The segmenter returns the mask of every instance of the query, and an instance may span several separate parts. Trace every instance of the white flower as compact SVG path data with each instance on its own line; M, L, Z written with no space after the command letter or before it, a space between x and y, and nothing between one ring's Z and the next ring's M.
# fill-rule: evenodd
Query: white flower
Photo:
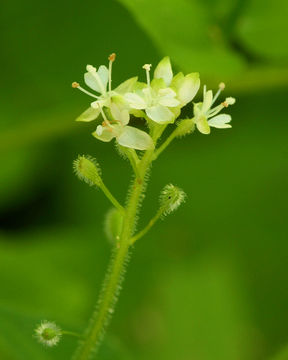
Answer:
M185 75L181 72L177 74L173 77L173 73L171 63L169 57L164 57L159 63L156 68L154 72L154 79L163 79L166 85L172 88L176 93L176 97L179 101L182 107L184 106L194 98L199 89L200 85L199 73L192 73Z
M180 103L176 98L176 92L170 88L162 88L158 86L156 84L153 80L150 86L137 90L133 93L128 93L123 96L132 109L141 110L145 110L147 116L154 121L161 124L166 123L173 122L175 118L174 114L169 108L177 107Z
M180 114L180 109L193 99L197 92L200 86L199 73L192 73L185 76L181 73L177 74L173 79L173 73L169 57L166 57L160 61L154 72L154 78L150 85L150 64L146 64L142 67L146 70L147 82L147 86L143 85L141 86L132 93L127 93L124 97L132 109L141 110L145 110L146 115L152 120L158 123L162 124L174 122L175 118Z
M57 345L61 338L62 334L62 330L53 322L43 321L35 330L35 335L39 342L49 347L53 347L53 346Z
M227 114L223 114L217 115L223 108L235 104L235 98L230 97L226 98L224 102L217 106L213 108L212 107L219 95L222 90L223 90L225 86L222 82L219 86L218 91L213 98L212 90L206 90L206 86L204 86L203 95L203 102L194 104L194 121L199 131L204 134L210 134L210 127L221 128L231 128L231 125L229 123L231 120L231 116Z
M128 126L127 125L129 122L129 111L126 109L124 104L112 102L110 108L111 114L114 120L113 122L108 120L105 114L101 108L100 110L104 119L103 125L98 125L95 132L92 133L93 136L101 141L108 142L115 138L118 143L122 146L139 150L146 150L154 146L152 139L147 133L134 127Z
M91 103L91 106L76 119L78 121L89 122L97 119L101 112L100 108L106 107L110 107L111 103L111 99L115 96L122 96L126 92L132 90L134 86L137 82L137 77L131 78L125 81L112 91L112 65L115 60L116 55L113 53L108 57L109 61L109 69L105 65L101 65L98 69L91 65L87 65L86 68L87 71L84 75L84 80L87 86L98 94L93 93L81 87L79 83L75 82L71 83L73 88L77 88L88 95L96 99L96 100Z

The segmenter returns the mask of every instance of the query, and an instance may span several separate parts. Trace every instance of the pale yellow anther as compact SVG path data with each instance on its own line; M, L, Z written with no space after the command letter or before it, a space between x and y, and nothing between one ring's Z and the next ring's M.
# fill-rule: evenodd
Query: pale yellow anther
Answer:
M226 89L225 88L225 83L223 82L222 81L219 85L219 89L222 90Z
M152 64L144 64L142 68L146 70L146 71L150 71L150 70L152 66Z
M225 99L225 103L229 104L227 105L231 105L235 104L236 100L236 99L232 97L228 97Z

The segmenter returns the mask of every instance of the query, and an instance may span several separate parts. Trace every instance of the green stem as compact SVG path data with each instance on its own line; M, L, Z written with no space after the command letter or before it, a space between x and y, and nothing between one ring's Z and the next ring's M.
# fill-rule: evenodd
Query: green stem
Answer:
M176 132L177 128L166 138L166 139L159 148L155 151L154 155L153 160L156 160L159 156L166 148L174 139L177 134Z
M126 263L129 255L130 240L134 230L136 216L138 209L140 206L140 198L145 185L145 177L150 166L154 150L148 150L143 157L138 166L139 172L139 176L134 181L127 205L125 211L125 215L119 242L119 247L115 249L115 252L108 270L106 276L95 313L91 318L90 325L86 332L84 340L80 342L79 346L74 356L73 360L87 360L91 358L91 354L96 351L103 337L111 316L114 310L120 290Z
M163 214L163 210L160 208L156 214L142 230L130 239L131 246L133 244L139 239L145 235L158 220L161 216Z
M106 196L110 201L120 212L124 214L125 210L121 204L119 203L106 186L101 180L100 187L101 189Z
M69 331L62 331L62 335L66 335L80 338L83 338L83 336L77 333Z

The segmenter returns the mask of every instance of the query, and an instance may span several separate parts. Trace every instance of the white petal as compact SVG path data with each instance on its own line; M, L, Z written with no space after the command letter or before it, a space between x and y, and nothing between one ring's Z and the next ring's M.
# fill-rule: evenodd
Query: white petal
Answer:
M158 93L162 98L162 96L169 97L171 98L176 96L176 92L172 89L168 87L167 88L161 89L158 91Z
M112 140L115 136L114 131L113 133L112 128L104 127L100 125L98 125L96 131L92 133L93 136L98 139L104 142L108 142Z
M134 93L128 93L124 95L125 100L127 101L131 108L138 109L144 109L146 108L146 104L143 98L138 95Z
M158 102L161 105L169 107L175 107L179 105L180 104L179 100L178 100L175 98L165 97L163 97L159 99Z
M211 118L208 122L208 123L211 127L220 128L230 128L233 127L229 124L228 124L231 120L231 116L227 114L221 114Z
M84 74L84 80L87 86L94 90L95 91L99 93L101 93L101 89L97 81L93 75L89 72L88 72Z
M89 122L94 120L98 117L100 113L100 109L96 109L92 107L90 107L80 115L76 120L76 121Z
M176 74L173 78L170 86L173 88L177 89L175 90L177 91L182 82L182 81L184 78L184 76L182 72L180 72Z
M104 89L106 89L108 81L109 73L108 68L106 67L107 66L101 65L98 70L98 74L102 82Z
M173 122L175 118L174 114L166 107L161 105L155 105L157 106L150 107L146 109L146 113L150 119L160 124Z
M183 105L185 105L193 99L198 91L200 86L200 82L199 75L198 73L193 73L186 75L179 83L178 94L178 98L182 104Z
M112 102L111 106L110 107L111 113L114 119L115 120L120 121L123 126L128 124L129 122L130 117L129 116L129 111L122 106L120 106Z
M169 57L164 57L158 64L154 72L154 78L158 79L160 78L164 79L166 86L169 86L172 80L173 76L173 74L170 59Z
M151 137L145 132L136 128L129 126L125 126L122 132L117 138L118 143L123 146L125 147L132 148L138 150L146 150L154 147L154 145Z
M207 91L204 95L203 103L202 106L201 111L204 113L206 113L210 108L212 104L213 96L212 90Z
M176 94L175 91L170 88L164 88L166 89L161 89L157 92L160 96L159 101L158 99L159 104L164 105L162 106L175 107L177 106L181 103L175 98Z

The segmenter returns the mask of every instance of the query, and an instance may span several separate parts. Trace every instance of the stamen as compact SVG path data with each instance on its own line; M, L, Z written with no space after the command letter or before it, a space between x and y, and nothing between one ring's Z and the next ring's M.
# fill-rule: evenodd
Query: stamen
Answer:
M99 99L99 96L97 96L94 94L81 87L79 83L77 82L73 82L72 84L72 88L76 88L83 92L84 93L94 98Z
M104 112L102 107L98 101L98 106L100 110L102 116L106 125L109 127L111 127L111 125L106 116Z
M203 88L203 99L204 99L206 92L206 85L204 85Z
M221 92L225 89L225 83L222 82L219 84L219 88L217 92L213 98L212 102L212 106L213 105L219 96Z
M144 64L142 68L146 70L147 85L150 86L150 70L152 66L152 64Z
M116 54L114 53L113 53L108 57L109 63L109 82L108 80L109 92L113 91L112 90L112 65L116 58Z

